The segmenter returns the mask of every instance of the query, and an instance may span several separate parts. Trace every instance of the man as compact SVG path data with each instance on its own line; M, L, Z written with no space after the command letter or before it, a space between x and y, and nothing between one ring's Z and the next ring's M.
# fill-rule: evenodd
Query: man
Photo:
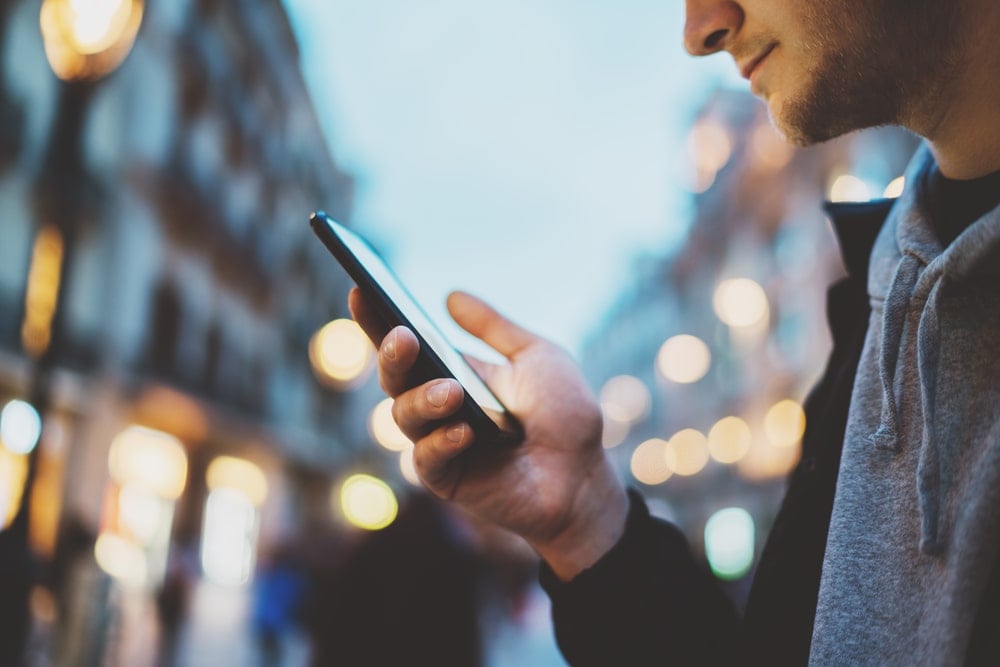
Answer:
M728 51L754 92L766 100L774 123L791 141L807 145L867 126L901 124L927 139L908 170L906 190L893 207L887 202L827 208L835 221L849 275L830 290L828 307L834 347L825 376L809 397L803 455L761 559L743 621L692 558L677 529L650 518L639 496L625 492L600 448L601 417L596 402L566 354L466 294L453 294L447 305L456 322L507 357L508 365L479 365L485 379L525 426L527 438L519 448L474 447L469 426L447 421L461 403L461 389L453 380L436 380L411 389L406 376L418 350L413 334L400 327L386 334L355 291L350 300L355 316L380 346L379 369L383 387L395 398L394 417L415 443L416 466L429 490L523 536L543 558L542 583L552 597L557 639L571 664L618 665L713 663L782 664L1000 664L1000 580L995 572L1000 538L1000 75L1000 2L993 0L688 0L684 45L695 56Z

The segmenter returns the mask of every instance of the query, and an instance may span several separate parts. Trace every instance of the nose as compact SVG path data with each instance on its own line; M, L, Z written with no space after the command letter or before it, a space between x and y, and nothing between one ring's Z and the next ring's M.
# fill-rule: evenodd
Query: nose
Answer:
M744 22L744 13L740 5L731 0L686 0L686 19L684 31L684 46L689 53L696 56L709 55L725 49Z

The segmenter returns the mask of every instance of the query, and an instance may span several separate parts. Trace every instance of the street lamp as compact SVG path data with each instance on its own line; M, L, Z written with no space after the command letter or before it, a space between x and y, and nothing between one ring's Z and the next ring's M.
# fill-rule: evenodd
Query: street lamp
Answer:
M142 20L143 4L140 0L44 0L40 14L40 24L47 58L54 73L63 81L96 80L102 78L118 67L130 51Z
M133 45L143 16L142 0L43 0L38 20L47 58L55 75L60 79L54 118L40 170L35 179L35 212L40 225L33 246L25 296L22 341L25 353L34 360L27 400L44 419L50 403L50 388L61 327L62 303L66 294L66 279L70 271L79 218L84 215L92 190L84 168L80 146L86 108L97 83L121 65ZM21 664L28 627L28 596L31 584L28 533L31 496L43 442L30 452L26 477L13 521L7 529L0 532L0 564L5 568L0 587L0 664Z

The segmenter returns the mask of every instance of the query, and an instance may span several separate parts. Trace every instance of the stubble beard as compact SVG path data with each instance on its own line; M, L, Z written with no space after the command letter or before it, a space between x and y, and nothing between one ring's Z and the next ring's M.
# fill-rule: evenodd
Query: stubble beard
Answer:
M809 61L815 63L803 79L810 83L798 94L786 99L779 110L772 109L772 121L789 141L803 146L822 142L856 130L890 124L915 126L914 116L930 113L946 95L945 83L952 68L958 66L954 42L957 34L958 10L953 0L840 0L810 9L809 24L816 26L816 37L804 45Z

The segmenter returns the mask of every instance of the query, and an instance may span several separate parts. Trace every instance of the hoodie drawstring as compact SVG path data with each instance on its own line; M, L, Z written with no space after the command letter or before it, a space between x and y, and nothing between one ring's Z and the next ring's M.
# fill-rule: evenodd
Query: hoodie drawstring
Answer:
M923 430L918 471L918 487L922 519L921 550L930 555L942 553L944 546L943 532L940 523L945 490L950 483L949 468L942 465L942 461L949 461L956 455L955 451L940 452L941 447L953 449L954 438L937 439L934 429L935 402L940 351L940 295L946 278L942 277L934 283L920 319L917 337L918 367L922 395L923 413Z
M900 261L885 300L879 362L879 372L882 388L882 407L880 424L877 430L869 437L869 441L877 448L892 451L898 451L899 435L898 410L895 397L894 381L902 338L911 296L918 277L921 261L917 256L906 252Z

